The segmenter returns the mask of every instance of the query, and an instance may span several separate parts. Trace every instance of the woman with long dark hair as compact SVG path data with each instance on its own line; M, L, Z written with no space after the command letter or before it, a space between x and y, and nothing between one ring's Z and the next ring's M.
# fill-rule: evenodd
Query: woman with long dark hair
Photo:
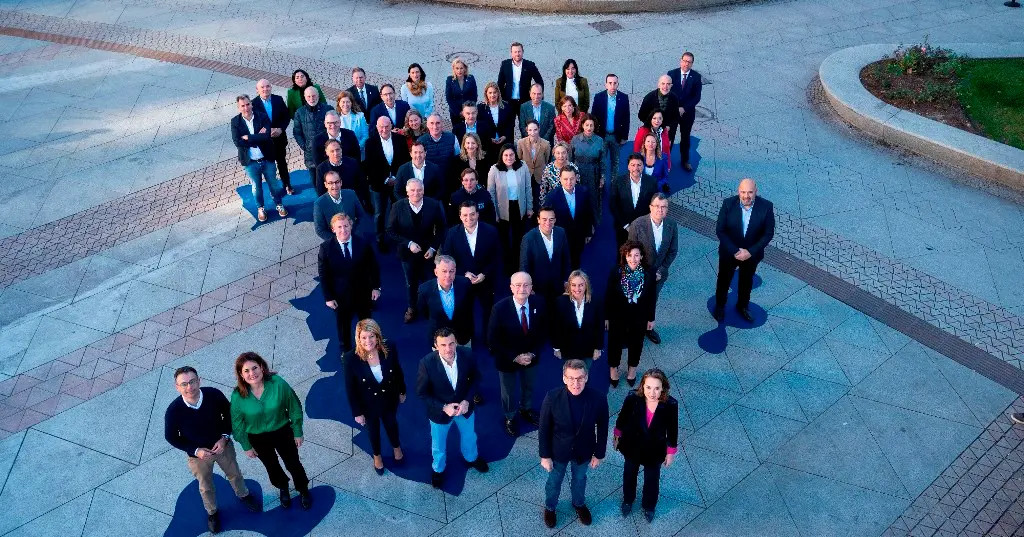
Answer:
M291 118L294 118L295 112L305 104L303 95L306 87L312 86L316 88L319 94L319 102L327 102L320 86L314 83L307 72L302 69L296 69L293 73L292 77L293 85L287 92L286 99L286 105L289 110Z
M576 61L570 58L563 63L562 74L557 80L556 78L554 101L559 103L564 96L571 96L578 105L580 110L585 112L590 109L590 94L589 85L587 79L580 75Z
M647 331L653 329L655 309L655 280L653 272L644 263L643 246L638 242L627 239L619 249L618 263L609 276L605 298L605 310L607 314L609 378L612 388L618 387L620 365L623 345L628 349L627 363L628 367L626 381L631 386L635 385L637 367L640 362L644 339Z
M498 162L490 168L488 173L487 188L495 204L497 216L497 229L504 243L505 260L508 267L514 266L518 262L520 244L526 228L526 223L534 214L532 199L531 179L528 168L518 157L512 144L505 144L499 151Z

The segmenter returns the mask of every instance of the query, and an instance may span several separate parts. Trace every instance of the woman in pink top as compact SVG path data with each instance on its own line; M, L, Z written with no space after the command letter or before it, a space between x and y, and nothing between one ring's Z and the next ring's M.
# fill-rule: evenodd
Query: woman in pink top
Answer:
M652 522L659 492L660 471L662 466L667 467L673 463L678 445L678 402L669 395L670 387L667 377L660 369L651 369L644 374L636 391L627 395L616 421L613 440L615 448L623 454L625 461L623 472L623 500L621 511L624 518L630 514L636 496L637 480L640 465L644 467L645 482L643 486L642 507L647 522Z
M661 109L654 109L645 123L638 130L637 135L634 141L634 152L643 154L643 142L646 136L652 133L662 141L662 152L667 158L670 154L671 150L671 142L668 135L668 129L664 127L664 115ZM671 159L669 159L668 166L668 170L671 170Z

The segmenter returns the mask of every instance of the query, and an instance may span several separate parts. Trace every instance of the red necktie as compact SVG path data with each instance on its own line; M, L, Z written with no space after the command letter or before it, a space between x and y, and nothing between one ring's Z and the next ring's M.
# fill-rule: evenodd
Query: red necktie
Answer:
M526 313L526 307L522 306L520 309L520 319L522 330L524 335L528 335L528 325Z

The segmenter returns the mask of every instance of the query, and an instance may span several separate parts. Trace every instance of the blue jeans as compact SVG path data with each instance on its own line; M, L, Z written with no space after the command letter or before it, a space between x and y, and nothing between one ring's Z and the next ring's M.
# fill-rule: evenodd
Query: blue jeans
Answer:
M545 489L546 495L545 506L547 510L554 511L557 506L561 488L567 468L571 467L570 489L573 507L585 507L585 492L589 460L580 463L574 462L561 462L552 460L553 469L548 473Z
M386 235L385 231L388 213L390 212L392 189L385 187L378 191L371 191L371 199L374 209L375 236L379 240L383 239Z
M257 207L263 207L264 201L262 184L265 179L270 190L275 205L280 205L283 195L283 185L278 179L276 173L276 164L269 158L259 162L252 162L244 167L249 177L253 194Z
M475 462L478 456L477 445L477 437L475 431L475 412L467 416L456 416L447 424L437 424L430 420L430 425L432 460L432 468L434 472L441 473L446 467L446 443L448 432L453 422L459 430L461 438L461 453L466 462Z

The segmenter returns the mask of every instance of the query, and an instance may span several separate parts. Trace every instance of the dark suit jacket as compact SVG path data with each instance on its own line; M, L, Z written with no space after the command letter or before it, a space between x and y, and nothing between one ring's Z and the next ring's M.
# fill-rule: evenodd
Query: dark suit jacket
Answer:
M384 181L390 176L397 177L398 170L405 163L410 161L409 148L405 137L399 134L393 133L391 135L394 151L393 159L389 165L382 148L382 141L374 129L371 133L366 143L364 165L367 172L367 177L370 188L378 193L384 185Z
M443 203L445 180L439 167L435 164L425 160L424 167L424 192L425 196L436 200ZM395 195L398 199L407 197L406 188L406 184L409 180L414 178L413 166L411 161L402 165L396 174Z
M462 142L467 130L466 126L464 122L459 122L452 125L452 132L459 142L461 148ZM480 132L479 119L477 122L477 134L479 135L482 133Z
M526 233L521 241L519 270L529 273L533 279L534 291L545 296L556 296L564 291L564 284L572 270L567 236L565 230L556 225L552 232L554 245L552 258L549 258L539 228L535 228Z
M552 347L561 351L562 360L593 358L593 351L604 348L604 315L600 302L593 300L584 304L582 325L577 323L574 303L568 295L561 295L556 300L552 334Z
M453 388L444 369L438 352L434 351L424 356L419 363L416 384L416 393L423 401L427 409L428 418L431 422L444 425L451 422L452 418L443 412L443 405L468 401L469 410L466 416L471 415L475 408L473 398L478 388L479 374L476 361L470 349L460 346L456 350L456 361L458 369L456 388Z
M418 293L417 308L420 314L428 319L428 339L433 344L433 336L437 329L444 327L452 329L459 344L463 345L469 342L474 333L474 304L470 281L462 275L456 275L453 285L454 293L454 305L453 318L449 319L444 311L436 278L427 281L419 286Z
M519 100L524 101L529 100L529 93L533 82L544 85L543 79L534 62L523 58L521 74L519 82ZM507 58L501 64L497 80L497 84L503 100L508 101L512 98L514 81L513 72L513 63L511 58Z
M596 390L587 385L579 396L584 398L584 412L578 429L574 427L568 398L572 396L564 385L550 391L545 397L541 407L538 435L539 452L540 458L549 458L562 463L573 461L580 463L589 461L592 456L602 460L606 455L609 421L609 410L607 398Z
M773 238L775 229L775 221L773 205L770 201L760 197L755 198L746 235L743 232L741 203L738 196L733 196L724 200L717 220L716 233L720 241L719 250L719 255L723 257L733 257L741 247L747 249L751 255L751 260L758 262L763 259L765 248Z
M662 284L668 279L670 267L678 253L678 225L672 220L666 217L663 221L662 241L660 250L655 250L652 219L649 214L638 218L630 224L628 235L629 239L637 241L643 245L644 257L648 265L656 274L660 273Z
M399 99L395 103L396 119L394 126L396 128L403 127L406 114L410 109L410 105L406 102ZM375 132L377 119L382 116L386 116L390 117L383 102L379 102L371 111L371 117L368 123L368 127L372 126L370 130Z
M445 99L449 107L450 115L459 117L463 104L468 101L476 103L478 100L478 90L476 80L472 74L467 74L462 87L460 88L454 76L448 76L446 80L445 93Z
M231 121L231 128L232 140L238 151L238 160L244 166L249 165L251 161L249 149L256 146L268 160L274 160L275 150L270 133L272 126L269 119L263 114L253 111L253 127L256 132L251 134L241 114L236 115ZM258 134L262 128L266 128L267 132L263 134ZM248 135L247 141L241 138Z
M494 149L487 149L494 147L493 140L494 136L503 136L507 139L502 143L512 144L515 119L506 101L499 109L498 116L498 123L495 124L488 105L482 103L478 105L477 132L484 144L484 149L489 153L487 158L493 161L499 157L490 153Z
M564 189L560 187L550 190L545 199L543 205L551 206L555 212L557 225L565 230L569 241L582 243L588 237L592 236L594 232L594 216L595 212L594 203L589 191L585 186L577 185L575 189L575 219L570 212Z
M346 393L353 416L378 415L395 412L399 403L399 396L406 393L406 384L396 346L392 342L386 343L387 356L378 351L382 375L382 380L378 383L367 363L359 358L354 351L347 351L343 357L345 376Z
M546 101L541 102L540 117L535 117L532 101L527 100L523 102L519 114L520 133L523 139L527 136L526 128L528 122L532 119L538 122L540 131L539 136L553 145L555 128L554 122L557 112L554 106Z
M485 274L485 281L477 285L486 285L491 289L496 280L501 276L502 258L502 251L496 227L483 222L478 222L477 236L475 254L470 250L464 226L460 223L450 228L447 233L441 250L444 254L452 256L456 260L457 272L461 274L468 272Z
M628 95L620 91L616 91L615 105L614 125L612 127L616 140L620 143L628 139L630 128L629 103ZM597 123L595 132L602 136L606 134L606 127L608 108L608 95L607 91L603 91L594 96L591 114Z
M354 132L348 129L342 128L339 131L340 140L342 151L342 156L348 158L352 158L358 163L361 158L361 150L357 139ZM324 132L316 135L313 142L313 147L317 164L325 161L329 158L326 153L325 145L329 139L328 133Z
M629 303L622 291L618 266L613 267L608 278L604 299L607 318L611 323L645 323L655 320L656 294L656 289L653 271L641 265L644 275L644 286L636 303Z
M647 94L643 99L638 113L638 117L645 125L649 119L651 113L656 109L661 108L658 96L659 90L655 89ZM680 116L678 111L679 103L678 99L670 92L668 98L668 102L667 109L663 109L664 126L671 129L679 124Z
M371 113L372 109L378 104L382 102L378 87L364 82L364 88L366 92L368 102L363 102L358 91L354 85L350 86L347 90L359 103L363 111L365 117L368 123L369 131L374 132L376 127L375 122L370 124Z
M616 420L615 429L620 433L618 445L618 450L628 459L647 465L660 464L664 462L669 447L678 448L678 402L670 395L667 400L658 404L650 424L646 421L646 399L631 391L626 397Z
M440 202L428 197L424 197L421 212L421 222L417 227L412 218L413 213L408 198L404 198L394 203L388 216L387 231L389 237L397 243L399 250L399 258L403 261L411 261L417 257L422 260L425 252L431 247L436 251L440 249L441 242L447 229L443 209ZM421 253L413 254L408 247L410 242L416 242L422 249Z
M254 111L261 111L270 118L272 127L282 129L282 135L273 139L275 145L279 151L283 150L287 145L288 141L287 134L287 128L291 121L291 115L283 98L272 93L270 101L271 103L272 114L268 114L261 98L257 95L251 100Z
M340 307L348 308L359 301L371 301L371 291L380 288L380 272L376 255L370 244L354 234L351 239L352 243L351 259L344 259L341 247L336 238L325 241L321 244L318 256L318 272L322 291L325 301L337 301Z
M521 325L518 307L511 296L503 298L493 306L488 326L488 342L492 354L495 358L496 368L502 372L512 372L535 366L539 363L542 349L548 335L548 325L549 319L543 297L535 294L530 296L527 302L528 310L528 333L524 335ZM533 353L535 357L529 366L523 366L513 361L516 356L526 353Z
M650 200L657 191L657 182L653 177L642 174L640 192L636 206L633 206L631 190L629 185L630 179L627 171L614 180L611 186L609 197L609 206L615 228L617 230L621 229L639 217L648 214L650 210Z
M670 92L675 96L679 103L684 109L686 113L694 113L696 105L701 101L702 81L702 76L696 71L691 69L689 73L685 84L681 84L681 68L676 68L671 70L667 73L672 80L673 85Z
M358 160L343 155L340 165L336 166L331 163L329 159L322 162L316 167L316 184L319 191L326 191L325 180L325 175L330 171L334 171L338 173L342 181L342 189L350 189L357 193L361 200L365 200L368 187L366 179Z

